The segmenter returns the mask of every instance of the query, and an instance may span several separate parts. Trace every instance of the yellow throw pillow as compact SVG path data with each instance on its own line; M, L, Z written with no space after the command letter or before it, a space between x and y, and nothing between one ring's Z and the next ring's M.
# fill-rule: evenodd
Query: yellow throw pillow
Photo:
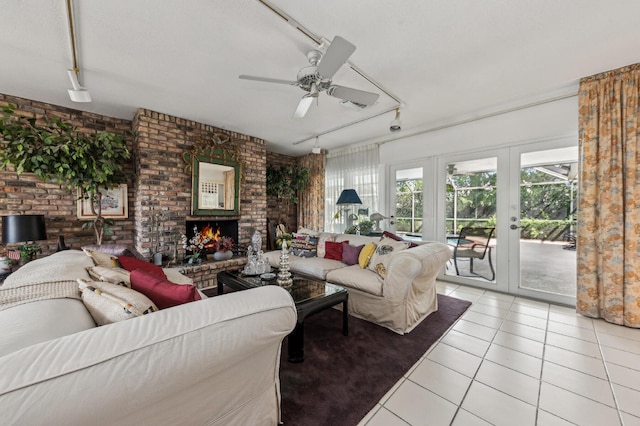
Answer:
M359 265L364 270L368 265L376 249L376 244L372 242L365 244L359 255L358 261Z

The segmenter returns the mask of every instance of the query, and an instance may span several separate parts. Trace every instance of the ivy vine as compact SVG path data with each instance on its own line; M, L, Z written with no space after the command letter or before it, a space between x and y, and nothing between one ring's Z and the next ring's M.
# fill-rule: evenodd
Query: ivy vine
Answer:
M267 166L266 180L267 182L267 195L274 196L297 204L299 200L298 195L299 191L303 190L310 181L310 176L308 168L297 165L293 166Z

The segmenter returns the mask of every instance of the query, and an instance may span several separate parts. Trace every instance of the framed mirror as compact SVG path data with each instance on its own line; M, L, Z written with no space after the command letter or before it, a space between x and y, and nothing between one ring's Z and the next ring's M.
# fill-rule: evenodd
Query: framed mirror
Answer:
M241 174L241 165L237 159L237 152L216 146L208 147L194 147L193 151L186 153L184 158L191 170L192 178L192 215L202 215L221 216L240 215L239 201Z

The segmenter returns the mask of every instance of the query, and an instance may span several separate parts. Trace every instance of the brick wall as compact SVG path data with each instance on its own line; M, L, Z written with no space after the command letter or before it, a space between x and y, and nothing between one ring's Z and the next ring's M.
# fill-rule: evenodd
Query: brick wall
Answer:
M151 215L161 210L166 213L165 230L185 234L185 221L191 212L191 174L186 171L183 153L191 150L193 144L208 138L212 132L223 133L230 136L229 146L239 148L239 161L245 165L240 189L239 244L243 247L248 247L254 229L261 230L264 249L267 242L267 216L276 223L284 217L290 230L298 229L296 205L283 203L275 197L266 197L266 164L287 165L298 160L294 157L267 152L264 140L173 116L139 108L133 120L119 119L26 99L0 94L0 105L15 104L20 114L32 117L57 115L77 126L81 132L91 133L104 130L125 136L133 157L128 167L132 177L127 181L129 218L114 220L113 236L105 236L104 241L134 246L148 258L153 250L152 242ZM49 240L41 242L45 255L55 252L58 235L63 235L67 244L73 248L96 243L92 230L82 230L83 221L76 218L77 192L51 182L47 183L28 172L18 176L11 168L0 171L0 216L12 214L45 214ZM169 235L163 235L164 252L171 255L174 243ZM179 245L179 259L185 254Z
M93 230L82 230L83 221L76 218L77 195L76 190L71 190L52 182L46 182L30 173L24 173L19 176L10 168L0 171L0 216L15 214L45 214L48 240L39 242L43 248L43 254L49 254L55 251L59 234L64 236L66 244L76 248L86 244L95 244L95 238ZM80 132L88 134L104 130L125 136L130 150L133 140L130 134L131 121L108 117L36 101L0 94L0 105L5 106L11 103L16 105L19 113L27 117L58 116L78 127ZM105 236L104 241L114 240L124 244L133 244L134 220L130 213L129 219L118 219L111 228L114 233L113 237ZM133 212L133 180L128 182L129 200L129 211Z
M185 170L186 164L183 159L183 153L190 151L195 143L210 140L211 133L224 133L231 139L224 146L239 148L239 161L245 166L240 188L239 244L243 247L248 246L254 229L260 230L266 244L266 213L267 209L266 188L266 165L267 157L265 140L228 131L200 123L144 109L139 109L133 121L133 131L135 135L134 154L136 161L136 189L135 193L136 237L136 246L141 253L149 255L151 249L151 230L149 226L154 208L166 211L169 217L167 225L181 234L185 233L185 220L190 217L191 205L191 173ZM181 245L179 250L180 256L184 254ZM210 218L206 216L197 216L203 219Z

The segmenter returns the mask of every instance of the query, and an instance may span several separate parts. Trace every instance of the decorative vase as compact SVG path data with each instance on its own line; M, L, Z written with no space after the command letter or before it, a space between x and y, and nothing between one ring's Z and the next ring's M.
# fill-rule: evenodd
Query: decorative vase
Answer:
M153 255L153 263L158 266L162 266L162 258L163 256L161 252L158 252Z
M252 234L251 242L253 251L257 253L257 252L261 250L262 246L262 238L260 232L256 229L253 235Z
M225 251L218 251L214 252L213 256L214 260L218 261L227 260L231 259L233 255L233 252L229 250Z
M289 263L289 256L286 241L283 241L282 246L279 265L280 265L278 274L277 275L277 284L282 287L286 289L290 289L292 287L293 281L291 277L291 273L289 271L290 266Z

